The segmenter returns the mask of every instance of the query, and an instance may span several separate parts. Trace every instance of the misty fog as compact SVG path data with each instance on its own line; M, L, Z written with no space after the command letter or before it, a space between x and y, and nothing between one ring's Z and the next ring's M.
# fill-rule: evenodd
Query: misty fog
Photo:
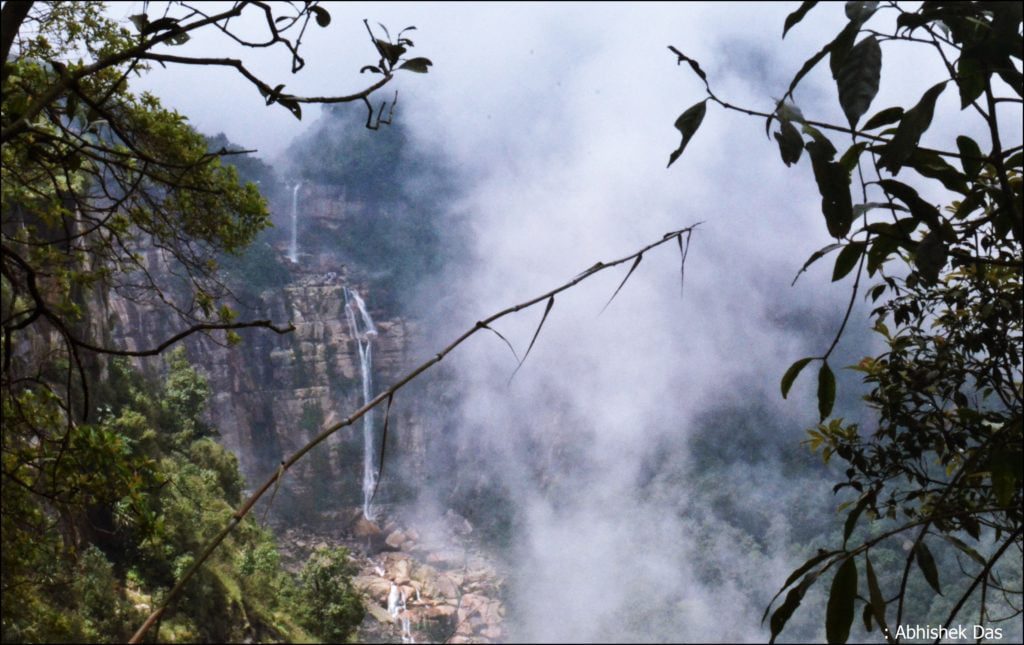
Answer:
M735 104L770 110L800 65L843 25L842 11L823 7L780 40L790 3L346 4L332 5L333 29L310 31L303 44L307 67L293 78L284 59L265 51L245 52L258 70L296 92L341 93L367 84L357 69L375 59L362 19L396 30L415 24L416 52L434 61L430 73L399 76L396 115L418 157L436 163L452 197L438 208L440 270L420 282L403 304L419 330L412 369L482 318L567 282L594 263L623 257L673 230L695 225L681 281L680 250L673 241L648 252L617 297L602 310L630 267L604 271L557 297L525 363L510 381L518 361L496 335L477 334L442 362L444 400L419 402L427 414L426 432L446 461L424 465L429 480L449 483L440 490L414 480L404 482L418 495L403 506L438 516L453 506L494 543L495 557L508 574L508 640L548 642L693 641L755 642L769 637L760 615L789 572L807 558L812 538L836 529L836 506L847 498L829 492L836 475L800 443L817 419L812 379L805 375L783 401L778 380L793 360L822 352L842 320L850 284L832 284L824 262L790 284L810 253L830 242L819 211L820 197L806 164L786 168L760 120L709 107L704 123L678 163L664 167L680 136L672 125L681 112L704 96L699 79L666 48L672 44L701 63L718 95ZM291 146L331 118L327 110L309 108L301 122L230 74L207 71L202 83L188 82L195 70L154 70L141 82L206 133L223 133L289 177L297 163ZM843 120L825 65L809 76L795 98L804 113L826 121ZM917 61L886 59L877 107L921 94ZM542 303L494 323L522 357L545 311ZM872 351L866 305L859 303L839 350L845 366ZM823 640L821 590L815 590L794 617L786 638ZM851 417L860 416L858 379L840 374L841 407ZM437 190L434 175L411 175L403 190L413 202ZM357 126L365 114L361 103L333 108ZM273 215L278 228L287 229L287 201L279 200ZM345 164L346 158L315 158L305 164ZM138 2L111 9L135 14ZM210 45L195 39L193 52Z

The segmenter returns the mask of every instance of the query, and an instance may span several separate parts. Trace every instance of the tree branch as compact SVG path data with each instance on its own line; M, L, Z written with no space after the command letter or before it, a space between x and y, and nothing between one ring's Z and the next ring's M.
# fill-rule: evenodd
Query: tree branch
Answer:
M6 83L9 72L6 63L14 40L21 26L33 4L31 1L23 1L9 0L4 4L0 18L0 64L3 64L0 84Z

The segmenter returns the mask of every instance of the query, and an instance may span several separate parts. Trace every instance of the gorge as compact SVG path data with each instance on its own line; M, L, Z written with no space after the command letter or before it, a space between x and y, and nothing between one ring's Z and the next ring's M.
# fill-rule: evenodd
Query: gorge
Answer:
M833 80L822 64L801 83L800 108L771 115L766 140L746 121L791 81L781 70L800 69L763 25L786 25L786 48L821 52L821 27L834 32L873 2L814 10L804 26L776 5L572 6L377 5L362 23L327 3L235 3L273 35L290 31L317 55L294 57L287 87L263 67L262 51L243 51L242 90L215 75L235 59L201 57L202 83L176 62L207 45L172 25L190 6L171 3L164 19L142 13L110 18L94 3L32 3L31 20L53 38L16 35L19 52L5 67L4 235L4 641L260 642L762 642L786 623L783 639L877 641L886 621L936 622L952 612L990 626L1016 611L1013 601L984 595L958 607L956 586L1019 540L1017 459L972 463L943 432L953 417L934 404L925 415L942 440L909 447L936 487L952 476L938 452L973 470L971 489L998 502L1016 534L942 515L949 527L914 517L934 510L927 496L887 499L898 520L880 513L882 494L854 480L885 409L868 400L880 378L930 399L944 380L970 371L910 369L899 353L954 345L927 324L871 324L887 288L942 291L963 320L1018 311L1019 278L997 246L992 267L974 275L998 296L988 303L916 277L920 258L955 262L950 230L916 229L909 244L887 248L865 223L884 216L883 186L867 179L855 223L828 198L874 150L862 138L844 155L830 148L847 129L819 132L802 115L841 125ZM998 400L968 387L939 392L968 413L960 421L992 437L1019 389L1019 367L1011 365ZM949 191L970 184L995 213L1001 193L975 164L966 129L947 168L927 157L905 160L925 165ZM64 35L91 56L148 42L151 70L123 61L93 77ZM943 193L919 192L905 217L960 212ZM980 213L951 223L954 234L975 222L1009 240L1013 226ZM1003 559L993 573L1008 590L1020 586L1020 563ZM883 77L918 83L916 67L888 59ZM207 30L217 39L253 25L227 15ZM378 62L343 72L357 39ZM332 88L365 87L368 93L318 100L322 80ZM942 69L928 100L957 101ZM56 97L34 122L18 115L42 96ZM939 102L932 134L959 130ZM882 87L887 105L904 105L915 90ZM891 108L874 117L913 123L916 109ZM885 532L905 515L919 537ZM931 322L909 304L895 315ZM921 8L881 10L923 20ZM995 335L1016 353L1020 334ZM432 59L408 57L414 38ZM834 636L837 610L850 633ZM895 124L873 140L898 139Z

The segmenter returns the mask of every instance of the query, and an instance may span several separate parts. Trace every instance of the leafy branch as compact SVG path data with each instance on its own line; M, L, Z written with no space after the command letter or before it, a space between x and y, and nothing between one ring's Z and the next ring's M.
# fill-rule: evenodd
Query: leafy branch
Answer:
M884 617L887 604L896 604L895 626L902 623L909 578L915 562L932 590L941 595L938 568L925 539L940 537L981 567L980 572L960 571L969 583L945 621L946 627L981 586L980 623L985 623L988 588L998 589L1015 617L1021 610L1008 598L1022 593L998 583L996 565L1011 545L1021 549L1022 441L1021 303L1024 222L1021 197L1022 157L1019 142L1002 142L998 105L1019 105L1024 97L1024 76L1018 68L1024 51L1021 32L1024 15L1020 3L924 3L909 11L893 2L846 2L846 26L801 66L771 113L734 105L716 96L700 63L670 45L679 65L686 62L703 84L706 97L683 112L675 124L683 141L669 156L669 166L678 159L699 128L709 104L765 120L765 135L774 135L783 163L792 167L807 150L831 243L813 253L797 274L836 250L833 283L855 271L849 302L835 335L824 354L799 359L787 369L779 385L785 399L798 375L810 362L821 361L816 392L820 422L805 442L827 462L834 453L849 466L833 493L850 486L860 497L839 507L846 512L842 549L819 552L793 572L765 610L764 620L783 591L788 595L770 616L771 639L776 639L810 587L831 567L836 569L829 593L825 621L828 642L845 642L850 635L856 600L862 600L865 630L877 623L888 641L895 642ZM847 328L864 276L882 279L866 291L872 302L889 293L871 313L886 350L852 366L873 389L863 398L875 413L874 430L864 437L857 425L831 416L836 398L836 380L828 361ZM909 107L884 108L859 125L879 90L883 43L911 43L936 53L946 72ZM922 147L941 95L956 87L961 111L981 117L990 138L989 152L967 135L956 136L955 150ZM808 120L793 102L795 89L826 58L848 126ZM915 529L894 596L883 596L867 550L898 533ZM909 521L852 549L846 546L860 518L894 521L900 514ZM941 210L901 172L910 170L955 198ZM983 544L982 530L990 531L995 552L987 558L956 536L962 532ZM819 3L806 0L785 19L783 37ZM865 27L874 15L885 12L894 20L893 34ZM850 146L841 154L826 135L829 131L850 135ZM859 554L864 556L868 598L857 594ZM862 203L856 204L851 191L856 168ZM890 274L884 268L891 258L899 267ZM873 180L866 181L864 164L873 170ZM869 189L883 199L869 200Z

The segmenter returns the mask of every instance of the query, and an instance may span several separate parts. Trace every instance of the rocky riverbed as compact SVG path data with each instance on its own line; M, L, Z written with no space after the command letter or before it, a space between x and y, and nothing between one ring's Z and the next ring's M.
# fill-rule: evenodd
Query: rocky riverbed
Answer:
M503 622L505 614L504 579L495 562L475 543L471 522L450 510L445 513L441 522L432 522L429 528L412 526L381 512L376 522L365 519L359 509L347 513L337 513L325 526L335 526L339 529L322 528L314 532L289 528L282 531L279 538L285 561L298 566L317 546L344 546L349 549L359 572L352 582L363 596L367 612L358 632L357 641L363 643L498 643L504 638Z

